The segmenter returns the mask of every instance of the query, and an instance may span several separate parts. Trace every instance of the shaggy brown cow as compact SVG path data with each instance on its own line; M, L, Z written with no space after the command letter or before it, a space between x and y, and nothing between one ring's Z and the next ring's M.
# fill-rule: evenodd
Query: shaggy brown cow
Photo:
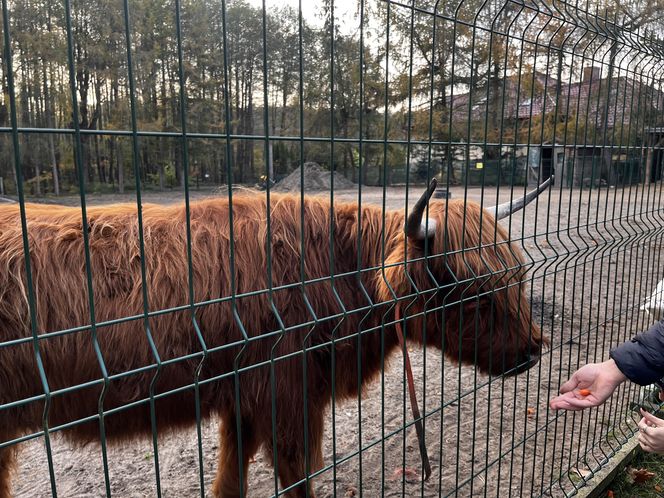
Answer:
M191 204L192 262L198 327L209 352L200 370L200 415L217 414L221 419L221 447L213 492L218 497L239 497L246 488L246 467L261 445L271 456L275 442L281 486L292 486L322 465L323 418L332 396L332 365L334 356L336 396L346 398L358 394L358 368L361 364L361 385L380 373L382 338L387 356L399 349L394 324L394 296L400 297L400 311L408 311L408 339L442 349L451 358L494 374L519 372L537 363L543 337L531 317L523 286L522 256L492 215L473 203L431 201L426 231L420 224L430 190L406 222L402 211L383 212L376 206L334 203L318 198L304 199L304 227L300 222L300 197L273 195L270 211L271 239L267 232L265 196L237 196L233 203L233 263L232 267L228 199L211 199ZM150 311L179 306L177 311L143 318L144 300L136 208L132 204L90 208L88 213L92 282L98 347L110 380L102 396L102 369L93 345L81 217L78 208L27 205L31 265L36 305L36 331L50 336L39 340L39 355L52 397L46 412L50 428L104 412L149 398L152 380L155 395L192 384L203 351L189 308L185 206L146 205L143 210L147 301ZM0 206L0 444L41 428L45 404L31 332L24 253L18 206ZM104 415L104 431L111 440L149 434L152 430L149 402ZM157 429L161 430L195 423L194 389L189 388L155 399ZM15 445L0 449L0 498L9 497ZM99 418L63 431L76 441L98 440L100 434ZM292 496L314 495L303 482L290 490ZM271 259L273 293L260 292L268 287L267 260ZM308 285L298 286L302 258ZM306 410L309 447L304 451L304 421ZM162 364L158 372L148 330ZM407 309L415 288L423 294ZM238 421L241 428L242 457L238 453ZM335 233L330 247L331 216ZM130 322L116 322L122 317L135 317ZM304 406L303 388L307 390L308 406ZM364 272L357 277L358 258ZM330 280L331 259L336 277ZM57 334L75 326L78 330Z

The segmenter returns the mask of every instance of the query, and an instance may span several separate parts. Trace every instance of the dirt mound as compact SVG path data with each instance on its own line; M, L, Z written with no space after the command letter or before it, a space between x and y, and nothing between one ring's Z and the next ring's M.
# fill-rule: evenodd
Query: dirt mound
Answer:
M310 191L314 191L329 190L331 186L331 178L330 171L323 168L318 164L314 162L307 162L302 166L304 169L304 186L305 192ZM301 167L299 167L290 174L275 185L272 190L280 192L295 192L300 191ZM352 188L356 185L340 173L334 172L334 189L342 189Z

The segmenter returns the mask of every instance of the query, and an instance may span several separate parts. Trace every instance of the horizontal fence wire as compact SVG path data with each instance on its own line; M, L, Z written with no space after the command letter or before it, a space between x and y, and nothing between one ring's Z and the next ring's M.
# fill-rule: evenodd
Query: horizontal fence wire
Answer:
M548 403L578 366L607 359L611 348L647 329L661 314L657 295L644 306L662 278L664 135L664 39L656 6L645 3L498 0L414 1L102 0L98 2L2 0L0 71L0 367L0 498L15 496L573 496L635 436L639 405L658 409L656 389L625 383L603 406L583 412L555 412ZM513 202L550 178L552 184L528 206L497 221L493 206ZM420 416L412 413L407 364L411 364ZM433 180L437 187L418 221L418 200ZM427 452L432 472L427 480L422 450Z

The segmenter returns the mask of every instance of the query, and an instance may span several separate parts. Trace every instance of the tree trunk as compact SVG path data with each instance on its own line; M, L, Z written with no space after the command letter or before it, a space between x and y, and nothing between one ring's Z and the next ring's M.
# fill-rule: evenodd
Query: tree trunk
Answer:
M160 191L163 191L165 187L165 178L164 165L162 161L160 161L159 166L159 187Z
M80 70L77 73L77 81L79 93L79 115L80 121L78 126L82 129L88 129L89 125L88 116L87 98L89 81L89 75L86 75L86 71ZM82 163L83 176L86 186L90 181L89 163L88 136L84 134L80 136L80 142L81 146L80 155Z
M32 85L33 87L33 111L35 115L35 123L41 125L44 123L42 105L43 103L41 93L42 87L39 80L39 72L37 68L34 68ZM35 141L35 146L37 146L38 153L35 162L35 193L38 197L42 195L41 178L41 169L40 167L42 151L43 150L41 137Z
M103 114L101 111L101 104L102 100L101 89L103 83L99 78L95 78L95 96L96 100L95 107L95 116L98 118L94 124L95 129L97 126L102 130L104 125L103 120ZM93 136L95 152L95 160L97 167L97 174L100 183L105 183L105 177L103 169L103 160L102 160L99 148L99 135Z
M123 157L122 148L118 146L117 155L117 162L118 184L118 190L120 194L124 194L124 170Z
M15 167L11 168L12 172L12 174L16 188L16 194L18 194L19 186L19 182L17 174L17 169L18 168Z
M249 87L248 94L248 122L247 133L253 134L254 130L253 101L253 67L250 67L249 71L248 86ZM248 147L248 151L250 159L249 180L253 182L255 169L255 164L254 145L252 140L247 141Z
M53 83L54 79L52 66L49 63L49 70L50 78L47 78L46 66L44 63L43 70L43 85L44 91L45 113L46 126L49 128L53 128L53 115L51 97L48 86L49 80ZM48 144L49 158L51 166L52 177L54 193L57 197L60 195L59 177L57 164L54 137L52 133L48 133Z
M98 178L100 183L105 183L105 180L103 170L102 161L99 148L99 139L98 135L93 137L94 142L95 154L95 161L97 166Z
M41 190L41 180L40 178L41 172L39 164L40 163L39 158L35 163L35 193L38 197L42 195Z
M27 68L28 64L22 50L19 57L20 65L20 78L27 83L20 87L18 99L18 118L23 126L33 126L31 116L29 103L30 99L29 90L30 86L29 77L27 74ZM24 145L20 150L20 158L21 164L18 166L21 168L24 181L28 181L32 163L33 155L33 136L26 135L24 141Z
M112 186L115 184L115 173L114 169L115 153L115 137L111 136L109 139L109 151L108 166L109 164L108 173L108 179Z
M58 170L57 162L56 157L54 139L53 134L49 133L48 135L49 147L49 152L51 165L53 185L54 193L56 196L60 196L60 190Z

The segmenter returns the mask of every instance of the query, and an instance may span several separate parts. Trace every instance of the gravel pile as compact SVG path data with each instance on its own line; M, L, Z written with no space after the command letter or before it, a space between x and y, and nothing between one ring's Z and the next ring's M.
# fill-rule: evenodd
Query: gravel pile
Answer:
M305 192L325 190L329 190L331 186L331 178L330 171L323 168L318 164L314 162L308 162L303 164L304 172L304 186ZM272 190L280 192L296 192L300 191L301 167L299 167L290 174L275 185ZM334 172L334 186L335 190L352 188L356 185L340 173Z

